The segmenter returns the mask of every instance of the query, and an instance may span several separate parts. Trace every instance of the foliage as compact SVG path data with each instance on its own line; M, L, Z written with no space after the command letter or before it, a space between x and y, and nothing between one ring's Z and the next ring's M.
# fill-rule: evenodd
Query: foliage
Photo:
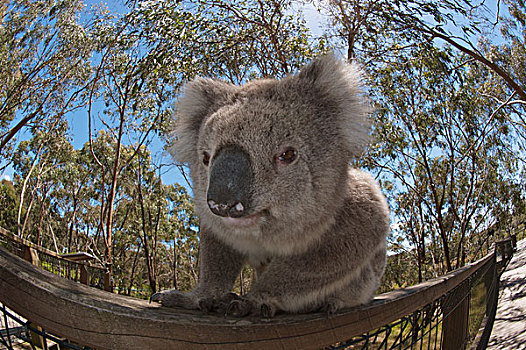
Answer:
M78 0L59 1L22 1L2 2L0 9L2 20L0 27L0 84L2 88L0 94L0 154L6 157L12 144L12 140L20 129L26 126L38 127L48 119L60 117L84 105L87 85L91 70L89 59L91 51L91 43L86 34L85 28L80 24L78 16L83 4Z
M14 186L13 186L12 182L5 179L1 181L0 188L0 205L2 209L0 212L0 226L10 231L16 231L17 226L16 215L17 210L18 206L18 199L16 195Z
M493 43L488 40L483 40L481 45L490 61L494 62L505 69L522 90L526 90L526 64L525 60L526 54L526 6L524 1L509 0L504 2L508 5L507 10L511 13L509 17L500 16L501 25L502 42L497 44ZM486 87L484 93L486 97L494 100L503 105L511 111L507 117L510 123L510 128L516 133L517 139L517 147L524 153L526 139L525 134L526 120L523 115L526 110L526 97L515 89L511 89L501 77L490 70L487 73L488 77L485 83Z
M195 285L197 246L197 219L193 213L191 200L185 189L178 185L163 185L157 170L151 163L149 151L143 146L139 155L125 170L119 183L115 205L116 216L112 249L115 256L113 278L120 292L129 293L144 290L143 295L149 295L148 290L155 290L160 286L168 288L178 281L180 286L188 289ZM1 215L7 215L6 227L17 229L16 213L20 207L19 202L20 193L15 195L14 189L26 188L26 207L22 214L23 229L20 234L55 249L60 253L79 251L87 251L98 257L100 262L104 263L104 237L100 228L100 211L104 209L106 194L111 186L111 178L100 176L99 167L92 157L89 144L75 151L66 139L58 143L59 137L50 138L55 142L41 144L43 135L39 134L27 142L23 142L19 148L15 165L21 175L15 179L15 188L4 182L2 188L7 209ZM98 158L109 164L114 160L114 144L112 138L102 131L93 143L93 149ZM178 263L184 271L194 271L191 276L173 269ZM123 155L134 152L133 147L123 147ZM148 267L157 273L147 274ZM34 163L39 165L29 172Z
M328 2L316 2L320 10L328 15L328 34L339 42L348 59L361 62L368 73L366 79L375 109L374 131L375 141L363 163L376 174L389 196L394 218L392 234L390 238L391 250L397 253L406 250L414 259L419 281L460 266L480 252L488 237L481 239L495 222L504 222L508 213L518 212L524 199L524 183L518 175L524 167L523 150L524 121L522 117L524 75L518 68L524 63L524 56L519 54L524 48L521 14L525 5L519 1L508 0L511 17L500 17L494 24L491 12L484 2L460 1L437 2L433 1L369 1L337 0ZM482 35L495 27L499 20L503 23L504 44L489 44L491 38ZM450 45L437 45L437 38ZM472 42L474 38L482 38L479 45Z
M453 54L448 48L440 49L423 45L411 50L407 57L401 56L398 62L376 72L373 89L378 106L377 121L375 132L378 141L369 154L369 160L380 172L380 178L385 182L393 184L390 193L396 204L393 210L399 222L395 235L400 234L420 250L419 258L424 264L426 243L441 247L438 260L444 262L445 271L451 271L455 259L457 268L466 262L466 246L470 234L491 226L500 214L511 207L509 200L519 189L514 183L514 175L519 167L515 152L509 148L509 131L504 115L495 102L484 98L481 94L483 78L478 70L466 62L466 56Z

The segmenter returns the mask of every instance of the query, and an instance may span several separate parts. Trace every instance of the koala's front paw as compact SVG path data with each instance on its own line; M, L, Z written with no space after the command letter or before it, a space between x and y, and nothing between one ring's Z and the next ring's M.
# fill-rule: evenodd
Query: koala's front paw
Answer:
M173 289L174 290L169 290L155 293L150 297L150 301L160 302L163 306L170 307L180 307L188 309L200 309L200 305L199 301L195 295L191 292L181 292L177 290Z
M240 300L241 298L240 296L235 293L231 292L228 292L213 300L213 307L214 311L225 314L230 304L235 300Z

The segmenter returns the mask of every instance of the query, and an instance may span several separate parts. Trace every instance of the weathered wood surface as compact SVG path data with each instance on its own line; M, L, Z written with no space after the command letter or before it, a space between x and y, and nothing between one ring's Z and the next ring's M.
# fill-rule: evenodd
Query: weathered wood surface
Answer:
M0 301L19 314L53 332L70 340L99 349L294 349L315 349L342 341L393 321L411 313L445 294L476 271L487 266L493 257L493 253L475 263L433 280L378 296L368 305L343 311L330 317L325 314L281 315L269 320L256 318L235 319L178 309L164 308L146 301L109 293L66 280L31 265L0 247Z

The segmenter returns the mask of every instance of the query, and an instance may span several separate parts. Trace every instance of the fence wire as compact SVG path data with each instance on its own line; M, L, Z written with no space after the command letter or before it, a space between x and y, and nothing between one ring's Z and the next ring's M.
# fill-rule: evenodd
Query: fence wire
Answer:
M400 349L436 349L441 343L441 325L443 313L440 300L436 300L419 310L392 323L349 340L326 348L331 350L350 349L377 349L381 350Z
M62 277L68 279L78 282L80 281L80 272L81 266L85 267L88 274L88 285L100 289L104 289L104 276L105 272L102 268L90 265L86 263L82 263L71 261L39 251L35 250L38 255L38 264L42 269ZM26 247L23 243L12 240L0 233L0 245L6 248L11 252L19 257L23 257Z
M32 350L41 349L47 350L60 349L91 350L91 348L74 344L51 334L41 327L32 324L28 321L9 310L4 304L0 304L2 312L2 319L0 322L0 347L11 350L20 349L27 349L27 346L23 347L26 343Z

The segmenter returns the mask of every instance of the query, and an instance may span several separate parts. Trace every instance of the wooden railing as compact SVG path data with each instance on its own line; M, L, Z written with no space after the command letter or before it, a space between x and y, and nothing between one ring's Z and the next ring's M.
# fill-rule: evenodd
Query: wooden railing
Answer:
M350 348L353 344L373 349L407 348L446 349L485 348L491 332L497 304L499 271L511 257L513 246L511 238L497 243L497 250L476 262L435 279L413 286L380 295L367 305L342 311L334 315L320 313L300 315L279 315L272 319L248 318L239 319L179 309L164 308L146 301L98 290L55 275L30 264L0 247L0 302L40 327L43 333L50 332L71 342L101 349L316 349L323 347L334 349Z
M34 265L39 266L43 269L65 278L73 280L80 283L108 291L111 291L110 277L108 270L99 265L92 264L93 256L85 252L72 253L66 254L59 254L43 247L39 246L28 240L21 238L14 234L0 227L0 241L12 252L30 263Z

